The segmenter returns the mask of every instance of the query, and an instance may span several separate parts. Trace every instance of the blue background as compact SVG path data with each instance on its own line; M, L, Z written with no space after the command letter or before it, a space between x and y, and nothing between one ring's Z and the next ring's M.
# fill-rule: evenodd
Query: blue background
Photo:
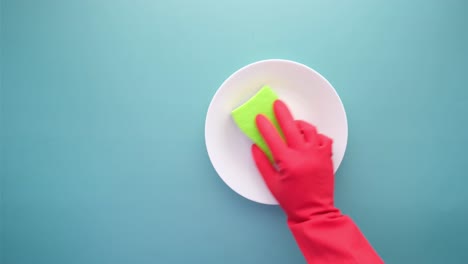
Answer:
M346 156L336 177L336 203L345 213L350 214L387 263L465 263L468 256L468 210L467 173L468 118L466 77L468 73L468 2L463 0L387 1L366 0L348 1L277 1L255 0L222 1L94 0L70 1L3 0L1 4L1 243L1 264L195 263L305 263L285 224L285 218L279 208L250 202L229 189L215 173L207 156L204 143L204 117L212 96L223 80L240 67L260 59L283 58L304 63L320 72L335 86L345 105L349 121L349 143Z

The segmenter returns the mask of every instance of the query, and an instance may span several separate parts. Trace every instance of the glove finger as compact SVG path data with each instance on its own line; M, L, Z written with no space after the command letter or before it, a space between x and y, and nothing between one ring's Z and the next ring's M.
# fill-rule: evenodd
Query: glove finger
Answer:
M325 135L319 133L318 136L319 147L321 148L325 148L330 154L331 156L332 154L332 150L333 140Z
M297 120L296 123L302 133L304 138L306 142L310 143L313 145L318 145L318 137L316 127L307 122L301 120Z
M284 153L287 149L286 143L284 141L277 130L271 122L265 116L260 114L256 118L256 124L262 136L269 148L272 154L275 161L279 160L282 153Z
M304 138L296 124L290 111L284 102L280 100L276 100L274 104L274 112L283 133L286 139L288 146L293 147L293 148L299 146L304 143Z
M273 165L265 154L257 145L253 144L252 147L252 153L256 166L263 178L270 191L272 191L272 187L275 180L276 182L277 176L278 174Z

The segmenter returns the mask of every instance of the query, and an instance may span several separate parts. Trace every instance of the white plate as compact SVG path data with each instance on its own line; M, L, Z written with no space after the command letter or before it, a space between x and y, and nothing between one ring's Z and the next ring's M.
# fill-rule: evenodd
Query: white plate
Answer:
M318 131L327 135L334 140L333 150L334 154L333 158L335 170L339 167L344 155L347 143L348 131L346 114L342 103L337 93L328 81L318 73L305 65L296 62L285 60L264 60L247 65L234 73L224 82L215 94L209 106L206 118L205 129L205 140L209 157L216 171L225 183L239 194L253 201L266 204L278 204L268 189L256 168L251 155L251 147L252 143L238 128L231 117L231 111L246 101L252 96L264 85L268 84L289 107L295 119L305 120L317 126Z

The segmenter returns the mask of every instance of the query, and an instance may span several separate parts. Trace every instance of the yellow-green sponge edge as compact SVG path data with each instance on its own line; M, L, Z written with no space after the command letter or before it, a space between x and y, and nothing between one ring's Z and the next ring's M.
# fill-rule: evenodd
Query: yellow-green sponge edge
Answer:
M234 121L243 133L248 137L269 157L271 161L273 160L271 152L257 128L255 120L258 114L263 114L274 124L278 131L281 131L274 114L273 105L278 98L277 94L267 85L265 85L252 97L246 102L232 111L231 114Z

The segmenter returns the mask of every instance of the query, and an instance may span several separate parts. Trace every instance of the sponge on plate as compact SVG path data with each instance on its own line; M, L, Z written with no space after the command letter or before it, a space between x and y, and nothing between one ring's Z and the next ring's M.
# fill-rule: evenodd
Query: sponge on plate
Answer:
M274 125L278 131L281 131L274 114L273 105L275 101L278 97L272 89L268 86L263 86L255 95L246 102L231 112L231 114L235 122L242 132L246 135L272 160L272 155L266 143L257 128L255 120L258 114L264 114Z

